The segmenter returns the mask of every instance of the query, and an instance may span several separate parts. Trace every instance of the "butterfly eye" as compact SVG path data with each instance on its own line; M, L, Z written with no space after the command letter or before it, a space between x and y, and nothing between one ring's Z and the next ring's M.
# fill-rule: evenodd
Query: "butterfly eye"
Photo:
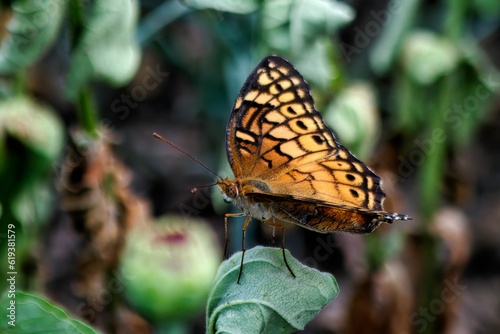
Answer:
M222 192L222 196L225 202L227 203L231 203L238 195L238 190L236 185L230 184L223 184L223 187L221 187Z
M222 195L223 199L226 203L230 203L233 202L234 197L231 197L231 194L228 190L228 193L222 192ZM228 188L229 191L232 188Z
M228 187L226 195L230 200L231 201L238 196L238 190L236 186L237 185L232 185Z

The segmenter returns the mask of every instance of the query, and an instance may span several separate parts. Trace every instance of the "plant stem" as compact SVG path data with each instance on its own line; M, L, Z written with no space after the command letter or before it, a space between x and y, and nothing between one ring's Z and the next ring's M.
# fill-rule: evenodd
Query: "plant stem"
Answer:
M423 259L422 263L424 284L422 294L421 306L425 308L430 306L432 301L439 297L439 292L442 288L440 280L441 278L437 260L437 240L430 232L431 225L434 219L435 213L439 207L441 195L440 186L443 179L445 164L446 145L450 135L447 130L443 115L444 115L452 103L453 91L456 87L455 75L451 74L438 82L438 92L436 109L433 113L434 117L431 121L430 132L428 137L434 147L434 151L430 154L422 167L421 173L421 196L422 216L424 223L424 228ZM423 333L436 333L436 323L431 320ZM437 141L433 140L434 136L431 134L436 131L442 131L447 140Z
M91 92L88 86L83 86L77 96L77 108L81 125L84 130L95 139L97 135L98 123L97 119L98 119ZM68 13L70 25L71 39L71 49L72 51L78 46L84 31L84 21L83 4L81 0L70 0Z
M458 40L462 34L464 22L465 15L467 8L468 2L464 0L448 0L448 14L446 18L444 29L444 33L449 37L454 40Z
M97 137L97 133L98 125L97 118L94 105L91 94L88 87L83 87L80 91L78 97L77 106L81 125L86 132L93 137Z
M69 3L68 9L71 39L71 49L73 50L78 43L82 35L84 26L83 3L79 0L70 0Z
M431 126L430 131L443 130L447 140L440 142L431 142L434 146L434 152L428 158L422 169L422 210L425 226L423 264L423 276L425 283L423 286L421 305L427 307L437 298L439 298L439 292L442 288L442 284L438 281L441 277L436 259L437 251L437 240L429 232L430 226L433 220L434 214L438 209L441 192L436 189L440 184L442 180L445 166L446 142L450 139L450 134L446 125L443 117L453 102L453 93L457 88L457 82L455 75L451 74L444 78L440 84L439 88L438 103ZM467 6L467 2L463 0L448 0L448 14L444 26L444 34L448 36L452 40L456 41L460 38L463 27L465 14ZM435 321L430 321L424 331L424 333L435 333L438 329Z

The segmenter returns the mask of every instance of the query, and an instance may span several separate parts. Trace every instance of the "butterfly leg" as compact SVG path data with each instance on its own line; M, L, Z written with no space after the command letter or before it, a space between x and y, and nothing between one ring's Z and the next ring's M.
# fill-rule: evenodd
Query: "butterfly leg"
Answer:
M276 228L273 224L272 229L272 233L271 246L274 247L275 245L276 229Z
M285 264L287 268L293 277L294 278L296 278L295 274L294 274L289 265L286 258L285 253L285 226L283 225L281 225L282 235L282 253Z
M226 258L227 254L228 245L229 241L228 234L228 225L227 220L228 222L228 217L240 217L246 215L242 212L240 213L226 213L224 216L224 258Z
M251 216L247 216L242 229L242 253L240 267L237 283L240 284L240 281L242 273L244 260L245 248L246 230L249 223L251 219Z
M282 251L283 259L286 266L289 271L293 277L294 278L296 278L295 274L294 274L289 265L286 258L285 251L285 226L280 224L277 224L273 216L272 223L269 224L273 227L273 238L274 240L274 236L275 228L278 227L281 229L282 233L282 247L281 245ZM274 241L273 244L274 246Z

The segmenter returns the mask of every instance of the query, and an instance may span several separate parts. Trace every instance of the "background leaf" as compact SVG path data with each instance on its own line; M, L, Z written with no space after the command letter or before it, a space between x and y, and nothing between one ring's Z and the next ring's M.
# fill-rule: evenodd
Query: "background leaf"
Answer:
M455 69L459 61L460 57L459 51L455 45L447 39L430 32L418 31L408 36L403 51L403 64L410 77L417 82L424 84L429 84L433 82L438 78L450 73Z
M311 0L309 1L291 1L290 27L290 31L292 38L292 44L295 52L303 51L303 49L310 41L314 41L319 36L330 35L334 33L339 29L350 22L354 19L355 13L351 7L344 3L336 1Z
M43 207L49 205L50 197L46 193L46 182L41 182L49 172L61 152L64 141L62 125L51 109L36 103L27 97L19 97L0 101L0 179L2 179L2 186L0 190L0 202L4 207L6 216L1 217L0 221L10 222L8 212L12 212L13 216L33 217L29 222L39 221L35 217L34 211L39 213L44 212L47 217L47 210L35 210L35 205ZM45 196L34 196L41 193L45 193Z
M30 65L38 59L46 50L56 38L64 14L66 1L25 1L21 0L12 2L12 11L13 15L8 25L8 35L2 43L0 49L0 74L11 74L18 70Z
M0 307L4 312L7 311L7 316L3 316L0 325L0 332L7 334L8 333L62 333L96 334L97 332L89 326L80 321L69 316L65 311L42 298L32 294L16 291L13 299L5 292L0 300ZM12 300L15 300L15 326L8 325L10 311L8 309Z
M349 23L354 19L355 13L353 8L341 2L316 0L312 1L301 1L285 0L264 2L262 10L262 27L265 32L268 46L276 54L296 59L295 66L301 69L301 73L304 77L309 78L322 87L326 87L335 74L328 62L330 56L328 51L332 48L329 45L332 37L338 30ZM311 59L316 60L311 63Z
M399 51L399 49L419 12L419 0L411 0L403 1L393 0L389 2L387 12L387 20L384 24L384 28L376 42L370 55L370 63L374 71L379 74L385 74L393 65ZM360 47L358 44L354 47Z
M101 79L114 86L124 85L132 79L138 68L140 61L140 49L138 44L135 40L135 29L138 12L138 2L134 0L97 0L93 5L90 16L85 21L85 30L74 51L71 67L68 76L68 84L66 88L66 93L70 98L75 96L81 87L91 79L96 78Z
M50 108L36 103L31 99L24 97L19 97L0 101L0 120L2 140L7 134L15 138L26 146L39 153L45 160L45 164L49 166L56 159L60 152L62 147L63 137L62 126L59 119L54 115L54 111Z
M216 1L208 0L186 0L182 2L187 6L199 9L213 9L219 11L229 12L241 14L247 14L257 10L258 6L258 1L252 0L220 0Z
M325 108L324 117L326 122L331 125L342 142L357 156L363 159L368 157L379 137L380 121L376 94L374 88L366 82L359 81L354 83L340 91L336 99Z
M291 275L284 263L280 248L258 247L248 250L245 254L245 260L241 282L237 284L241 258L241 252L237 253L221 264L214 281L214 285L207 306L207 332L242 333L291 333L301 329L318 314L321 309L338 295L339 289L336 280L331 274L323 273L303 265L298 261L286 250L286 257L296 278Z

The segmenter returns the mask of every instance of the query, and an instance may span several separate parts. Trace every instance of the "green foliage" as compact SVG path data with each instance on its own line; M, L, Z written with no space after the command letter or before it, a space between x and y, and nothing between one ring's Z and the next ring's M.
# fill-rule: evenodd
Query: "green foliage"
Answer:
M325 36L329 36L334 33L340 28L354 19L354 12L350 7L343 3L335 1L312 0L306 2L289 0L287 1L270 1L264 2L261 10L262 14L262 26L266 33L266 41L270 48L289 54L291 51L294 55L298 55L317 40Z
M80 334L97 334L97 331L93 329L79 320L71 317L61 308L36 295L23 292L18 290L14 293L15 297L11 296L8 292L5 292L0 299L0 307L4 315L0 324L0 332L5 334L40 333L44 333L65 334L69 333ZM10 320L14 320L15 327L8 324ZM10 319L10 315L15 316Z
M335 278L327 273L323 273L303 265L286 250L286 258L296 278L292 276L285 266L280 248L256 247L246 251L241 284L236 284L240 268L241 252L237 253L221 264L217 273L207 306L207 333L291 333L301 329L316 316L321 309L338 295L339 289Z
M39 154L40 162L35 164L45 171L58 156L62 147L62 141L63 135L60 121L49 107L41 105L25 97L19 97L0 101L0 124L2 124L0 138L2 146L0 150L0 160L2 164L8 162L8 157L3 155L9 153L7 149L5 141L8 136L12 137L19 141L23 146L28 147Z
M21 264L25 255L36 241L40 227L51 214L52 200L50 189L51 184L49 176L54 163L60 155L63 144L63 130L59 119L55 117L51 109L36 103L26 97L16 97L0 101L0 179L2 183L0 190L0 226L5 227L9 224L15 224L17 255L17 263ZM0 258L6 259L7 242L0 242ZM1 266L0 279L5 280L7 262L2 262ZM18 286L23 286L27 283L21 274L18 279Z
M143 45L168 58L173 83L173 106L189 102L181 117L202 118L208 147L219 147L229 109L243 81L261 57L274 53L289 58L311 85L316 105L344 144L363 158L372 156L380 138L401 138L401 146L387 144L392 148L407 148L399 153L405 157L423 147L422 159L415 166L420 194L416 202L421 216L422 228L426 229L444 197L440 190L449 158L468 142L485 117L491 98L500 88L499 74L490 68L477 39L464 27L476 26L484 32L500 12L498 0L420 2L416 0L389 1L384 22L362 18L350 30L368 32L364 24L377 22L379 31L368 36L365 45L354 45L349 49L338 46L336 33L355 19L355 10L344 1L324 0L295 1L225 0L168 0L146 11L138 31L136 27L140 2L136 0L48 1L12 0L12 17L0 48L0 75L15 76L12 84L28 86L24 74L58 40L69 47L63 93L75 103L81 114L80 124L91 133L95 130L98 116L92 94L91 81L97 79L114 86L124 85L132 79L139 66L141 49L135 39L135 33ZM288 333L303 328L326 304L338 295L338 287L334 277L303 266L286 253L296 279L285 268L280 249L258 247L247 251L241 285L236 284L242 253L236 254L220 266L207 307L207 332ZM4 89L10 80L1 80L0 92L10 98L0 101L0 223L13 222L25 232L46 219L53 208L48 184L55 184L50 170L58 159L64 140L63 128L50 109L33 102L24 89L14 98L15 89ZM164 246L167 239L155 238L166 231L141 227L131 235L121 267L127 296L136 309L153 322L184 320L197 312L206 299L217 262L217 248L208 242L206 229L178 224L175 232L192 236L195 246L188 248ZM17 292L18 330L32 331L94 333L53 305L38 297ZM390 234L383 237L372 235L366 238L368 266L378 268L401 249L401 235ZM437 247L430 242L424 255L424 278L433 276ZM23 267L23 256L34 244L18 238L17 251L19 268ZM435 281L423 282L424 305L429 305L434 297L424 291L433 289ZM207 156L216 160L219 152L228 165L222 150L211 150ZM475 13L472 21L464 14L470 10ZM3 310L7 304L5 295L0 301ZM11 330L3 322L0 331ZM34 230L32 241L41 235Z
M421 31L416 31L407 37L403 50L402 61L405 70L410 78L416 82L425 85L435 82L438 78L453 72L457 67L460 56L459 51L453 43L447 38L439 36L431 32Z
M489 18L495 19L496 20L500 14L500 2L495 0L474 0L473 4L476 10L483 15Z
M264 43L270 51L264 51L264 55L271 53L276 53L280 55L289 57L294 60L294 64L308 80L322 88L328 87L332 77L336 76L336 70L330 61L332 49L330 40L332 35L354 19L354 12L351 7L341 2L317 0L307 2L290 0L286 1L264 1L261 10L261 15L262 32L265 37Z
M12 3L13 16L9 23L8 35L2 42L0 50L0 74L13 74L31 65L40 58L44 53L54 42L60 32L61 23L67 13L71 22L72 36L72 53L70 62L71 66L67 75L66 94L70 99L75 100L81 89L93 79L100 79L114 86L120 86L130 81L137 71L140 61L140 49L135 39L135 26L138 14L138 2L134 0L101 0L90 3L77 1L51 1L47 3L42 1L29 1L19 0Z
M392 0L388 4L388 13L387 20L380 34L374 44L374 46L369 55L370 64L374 72L378 74L385 74L393 67L406 36L411 30L418 15L419 0L408 0L404 1Z
M337 98L327 106L324 111L324 118L327 124L335 124L335 132L341 141L345 145L361 159L368 158L375 146L379 137L381 127L377 100L374 88L366 82L357 82L346 87L338 93Z
M234 33L229 23L223 24L218 29L224 29L221 38L232 38L227 41L232 44L230 48L236 59L227 62L228 72L238 74L239 85L259 59L270 54L276 54L293 59L293 63L309 81L323 89L328 89L332 79L338 75L336 66L332 61L333 48L331 38L339 29L353 20L355 14L352 8L342 2L317 0L304 2L291 0L281 1L185 1L186 5L199 9L212 9L224 11L235 14L248 13L247 17L240 19L244 21L251 17L250 25L253 29L250 37L252 42L245 45L237 45L235 41L241 38L248 26L242 28L238 27L238 34ZM240 75L241 65L232 63L243 59L247 60L244 75ZM247 59L250 52L254 57ZM245 37L241 40L249 42Z
M62 127L59 120L53 115L53 111L47 107L35 103L28 98L20 97L0 101L0 178L2 182L0 193L0 203L2 203L4 214L0 219L12 222L8 219L13 215L15 220L26 224L38 222L39 218L31 220L21 219L22 216L35 218L35 212L43 212L43 207L47 205L50 197L44 196L38 198L37 205L41 206L41 211L37 210L34 205L35 201L29 200L36 192L39 186L43 187L42 180L46 180L47 175L51 168L53 163L61 153L63 141Z
M406 39L401 52L401 63L403 71L400 88L398 112L398 122L401 127L412 134L420 132L425 136L431 136L431 132L436 129L440 129L444 132L445 140L453 146L460 145L467 141L475 128L479 125L486 113L486 109L494 92L500 89L500 76L494 71L487 73L487 69L480 65L483 57L480 51L474 45L465 47L453 40L430 32L416 31ZM415 103L415 101L424 101L427 103Z
M93 2L92 8L88 8L88 14L82 19L84 23L83 30L74 47L70 69L68 75L68 82L66 88L67 95L71 98L75 98L82 87L92 79L100 79L114 86L120 86L130 81L137 71L140 61L140 49L134 37L136 23L138 12L138 2L134 0L99 0Z
M211 9L241 14L248 14L254 11L258 8L259 2L251 0L252 1L242 0L222 0L218 1L202 0L187 0L183 2L187 6L199 9Z
M56 38L63 18L67 1L40 1L21 0L12 2L12 9L13 15L8 26L8 36L2 41L0 49L0 74L11 74L32 64L49 48Z

